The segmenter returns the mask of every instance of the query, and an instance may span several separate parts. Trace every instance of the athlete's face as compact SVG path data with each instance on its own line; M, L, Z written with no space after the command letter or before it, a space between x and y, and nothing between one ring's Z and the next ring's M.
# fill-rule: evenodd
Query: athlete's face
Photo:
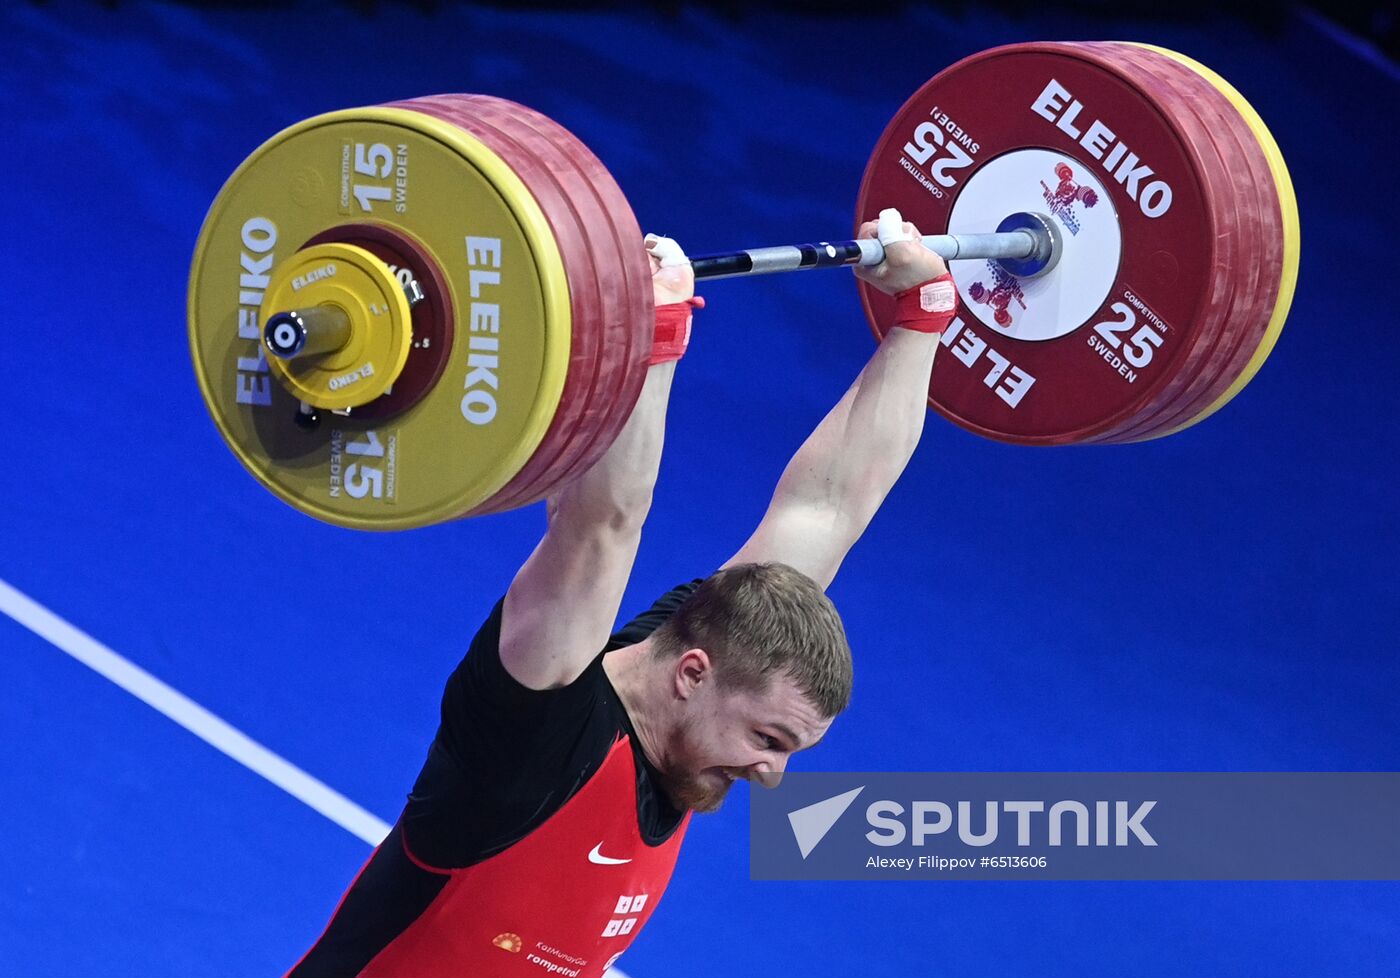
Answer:
M723 689L711 680L697 685L687 699L670 748L662 786L678 806L702 812L716 811L737 779L756 780L768 787L775 786L791 755L818 742L831 724L787 677L778 677L761 693Z

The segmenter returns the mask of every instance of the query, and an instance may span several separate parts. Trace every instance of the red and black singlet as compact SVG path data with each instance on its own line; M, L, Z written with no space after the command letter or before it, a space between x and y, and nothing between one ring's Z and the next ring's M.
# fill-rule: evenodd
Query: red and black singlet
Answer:
M596 978L626 949L650 916L669 880L688 820L656 786L656 774L637 744L631 723L602 667L602 652L572 685L555 690L531 691L512 679L498 658L502 603L498 603L446 687L439 731L401 818L352 883L323 935L287 978L428 978L468 976ZM670 616L698 582L671 591L611 638L604 652L640 641Z

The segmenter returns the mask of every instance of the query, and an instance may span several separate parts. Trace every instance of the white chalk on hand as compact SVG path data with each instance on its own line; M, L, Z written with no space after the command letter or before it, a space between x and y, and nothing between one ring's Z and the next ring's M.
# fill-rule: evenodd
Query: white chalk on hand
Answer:
M689 264L689 260L683 250L674 239L653 234L647 234L644 240L648 251L658 259L662 268L679 266Z
M896 242L911 240L911 236L903 230L904 221L899 211L893 208L886 208L879 213L877 228L877 237L883 247Z

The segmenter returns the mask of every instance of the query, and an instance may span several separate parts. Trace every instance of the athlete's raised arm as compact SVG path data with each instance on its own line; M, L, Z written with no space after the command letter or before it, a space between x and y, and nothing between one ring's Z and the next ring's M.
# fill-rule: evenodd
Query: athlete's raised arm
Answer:
M658 311L658 340L639 400L615 442L593 467L547 500L548 530L507 591L503 612L500 645L500 659L512 676L526 687L542 689L569 685L605 644L614 623L639 544L642 526L650 507L663 446L665 417L676 363L686 343L694 277L676 242L649 237L654 296ZM664 341L669 320L676 323L674 342Z
M802 445L785 469L762 521L744 546L726 564L781 562L802 571L824 588L830 584L847 552L862 534L911 457L923 430L931 371L941 332L956 310L956 294L943 259L922 246L918 229L887 210L879 223L870 221L861 227L859 237L879 237L887 246L883 263L855 272L880 290L899 297L899 328L891 329L851 387Z

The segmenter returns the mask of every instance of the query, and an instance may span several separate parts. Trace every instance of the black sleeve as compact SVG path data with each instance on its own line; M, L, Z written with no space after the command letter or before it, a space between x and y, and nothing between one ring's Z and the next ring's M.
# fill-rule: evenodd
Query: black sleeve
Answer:
M640 642L668 620L701 583L702 579L696 579L677 586L655 601L648 610L637 616L612 635L604 649L605 652Z
M396 825L370 858L345 895L321 938L288 974L286 978L346 978L360 973L374 957L424 913L450 879L448 875L429 872L413 865L404 852L400 827Z
M619 731L615 700L602 669L602 651L570 686L537 691L520 684L502 664L499 647L504 597L493 608L447 683L443 698L439 730L400 819L407 848L423 863L438 868L454 868L473 864L514 844L567 801L599 766ZM640 641L669 617L698 584L698 580L673 589L610 638L603 652Z
M533 734L538 735L541 723L554 730L577 724L591 704L587 683L575 683L559 689L533 690L521 684L509 673L500 659L500 642L504 597L500 598L479 629L462 661L449 679L443 696L438 741L455 759L479 758L484 749L497 757ZM670 590L611 636L602 651L606 652L641 641L670 617L702 581L695 579Z
M499 646L503 600L497 602L446 685L442 701L440 726L401 817L405 843L417 860L437 868L457 868L473 864L513 844L540 823L540 815L557 809L577 786L572 779L593 753L605 755L609 736L599 716L597 676L586 674L568 687L535 691L514 680L500 660Z
M557 689L537 690L524 686L511 675L500 659L500 642L504 596L495 605L470 644L468 652L448 680L441 705L441 725L437 739L455 759L478 761L483 753L494 756L536 736L539 722L547 717L551 727L568 725L577 700L587 700L586 685L577 683Z

